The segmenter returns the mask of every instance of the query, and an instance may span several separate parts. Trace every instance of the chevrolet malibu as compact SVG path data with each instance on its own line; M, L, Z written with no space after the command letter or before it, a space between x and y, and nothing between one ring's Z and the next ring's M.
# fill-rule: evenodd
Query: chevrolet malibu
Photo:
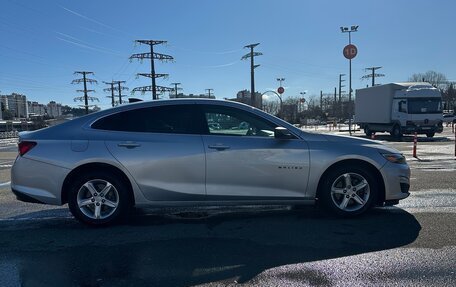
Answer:
M20 135L19 154L12 168L11 189L21 201L59 205L68 204L71 213L81 222L92 225L107 225L126 217L133 206L150 206L253 205L298 205L318 203L337 216L348 217L363 214L372 206L395 204L409 195L410 170L403 155L396 150L369 140L338 136L307 133L280 119L249 106L229 101L185 99L134 103L98 112L56 126Z

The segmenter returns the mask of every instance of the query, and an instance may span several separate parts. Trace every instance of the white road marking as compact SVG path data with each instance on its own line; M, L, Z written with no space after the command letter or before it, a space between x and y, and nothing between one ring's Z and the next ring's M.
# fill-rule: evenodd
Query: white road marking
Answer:
M0 183L0 188L3 187L10 186L11 182L9 180L8 182L2 183Z

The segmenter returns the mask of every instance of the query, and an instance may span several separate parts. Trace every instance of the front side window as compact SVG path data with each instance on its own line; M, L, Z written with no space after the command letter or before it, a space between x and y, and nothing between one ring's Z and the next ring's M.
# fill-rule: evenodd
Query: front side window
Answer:
M170 105L136 109L117 113L100 119L92 124L92 128L96 129L116 131L135 132L162 133L193 134L201 133L200 123L199 118L194 105Z
M255 115L242 110L226 107L216 107L206 106L204 109L204 113L207 124L209 134L217 135L240 136L274 137L274 130L276 125Z

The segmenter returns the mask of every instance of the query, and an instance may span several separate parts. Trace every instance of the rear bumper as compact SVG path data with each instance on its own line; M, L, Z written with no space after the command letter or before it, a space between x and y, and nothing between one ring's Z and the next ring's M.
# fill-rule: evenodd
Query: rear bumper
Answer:
M17 200L30 203L36 203L45 204L45 202L43 202L32 197L15 189L12 189L12 191L15 195Z
M11 188L17 199L23 201L27 202L42 203L56 205L61 205L62 203L61 196L63 181L70 170L65 168L22 157L18 157L15 162L11 170Z

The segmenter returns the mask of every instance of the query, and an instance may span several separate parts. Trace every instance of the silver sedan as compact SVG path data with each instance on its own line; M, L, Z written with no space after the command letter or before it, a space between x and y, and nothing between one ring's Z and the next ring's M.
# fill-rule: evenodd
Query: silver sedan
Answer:
M375 205L395 204L409 195L410 170L403 156L396 150L369 140L305 132L280 119L249 106L229 101L186 99L135 103L98 112L56 126L20 135L19 154L12 168L11 188L19 200L56 205L68 203L70 211L79 220L90 225L106 225L126 217L132 206L176 206L278 204L296 205L318 203L337 216L353 216L362 214Z

